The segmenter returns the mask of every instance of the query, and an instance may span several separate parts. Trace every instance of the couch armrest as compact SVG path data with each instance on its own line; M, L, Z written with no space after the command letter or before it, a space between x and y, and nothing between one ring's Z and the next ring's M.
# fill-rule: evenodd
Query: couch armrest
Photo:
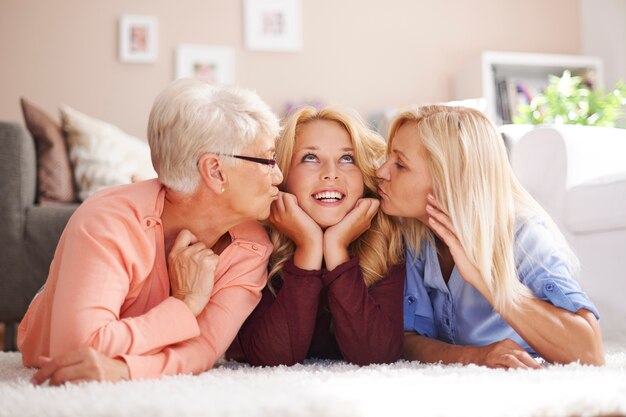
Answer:
M522 136L509 148L509 157L512 168L521 184L552 216L561 211L566 187L566 150L563 138L557 130L550 128L535 128Z
M626 130L621 129L568 125L538 127L523 135L511 149L510 158L513 169L522 184L546 209L554 217L561 217L566 192L574 187L597 181L602 178L618 175L626 171Z

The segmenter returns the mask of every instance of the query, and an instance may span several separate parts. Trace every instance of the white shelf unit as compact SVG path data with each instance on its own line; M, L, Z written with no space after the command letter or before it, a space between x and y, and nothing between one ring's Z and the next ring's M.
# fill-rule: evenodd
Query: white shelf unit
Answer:
M504 79L511 78L527 80L532 83L547 85L548 75L554 75L561 76L564 70L568 69L574 74L584 73L586 78L590 80L594 87L603 86L603 64L601 58L590 56L525 53L484 51L473 61L468 63L462 71L458 72L454 79L454 100L482 97L486 99L487 106L486 111L487 115L498 125L502 124L503 118L498 109L498 82Z

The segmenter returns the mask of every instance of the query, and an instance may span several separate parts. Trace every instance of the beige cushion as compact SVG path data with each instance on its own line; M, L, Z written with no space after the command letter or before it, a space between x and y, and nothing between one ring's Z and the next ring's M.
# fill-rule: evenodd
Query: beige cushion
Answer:
M37 201L42 204L74 202L76 200L70 163L65 140L62 134L60 125L41 109L24 98L20 98L21 105L25 123L34 140L37 153Z
M149 147L145 141L127 134L115 126L86 115L68 106L61 106L62 124L66 137L79 199L83 200L98 190L110 186L130 183L135 181L153 178L157 176L152 166Z

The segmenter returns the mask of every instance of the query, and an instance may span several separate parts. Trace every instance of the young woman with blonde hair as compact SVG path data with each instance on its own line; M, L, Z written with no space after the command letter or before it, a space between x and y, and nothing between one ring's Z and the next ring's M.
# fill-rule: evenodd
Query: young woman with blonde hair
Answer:
M400 232L396 224L380 211L376 192L377 182L375 172L386 149L384 139L366 127L359 117L347 111L329 107L319 110L308 107L299 110L288 119L277 145L277 160L284 177L279 198L272 206L270 236L275 249L270 259L270 278L259 305L244 324L230 352L230 356L257 365L296 364L309 357L343 359L356 364L387 363L399 359L403 346L402 301L405 273Z
M426 362L475 363L492 367L535 368L539 365L533 357L539 355L549 362L599 364L605 363L597 310L573 277L578 269L577 261L558 229L548 215L519 183L512 172L501 137L483 113L468 108L441 106L426 106L400 113L390 127L387 161L378 171L382 210L387 214L402 217L404 238L407 245L407 278L404 303L405 357Z

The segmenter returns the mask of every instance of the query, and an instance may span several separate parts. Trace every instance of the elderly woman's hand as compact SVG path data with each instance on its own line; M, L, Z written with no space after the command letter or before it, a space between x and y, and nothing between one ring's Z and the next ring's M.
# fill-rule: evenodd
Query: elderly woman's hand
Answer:
M198 316L208 303L213 289L215 272L219 258L211 249L201 242L188 230L184 229L178 235L168 256L168 269L172 295L185 303L196 317Z
M32 377L31 382L36 385L40 385L48 381L50 385L61 385L67 382L74 383L82 381L117 381L129 379L129 368L123 360L110 358L92 348L83 348L78 350L68 352L52 359L41 357L39 364L40 368Z

